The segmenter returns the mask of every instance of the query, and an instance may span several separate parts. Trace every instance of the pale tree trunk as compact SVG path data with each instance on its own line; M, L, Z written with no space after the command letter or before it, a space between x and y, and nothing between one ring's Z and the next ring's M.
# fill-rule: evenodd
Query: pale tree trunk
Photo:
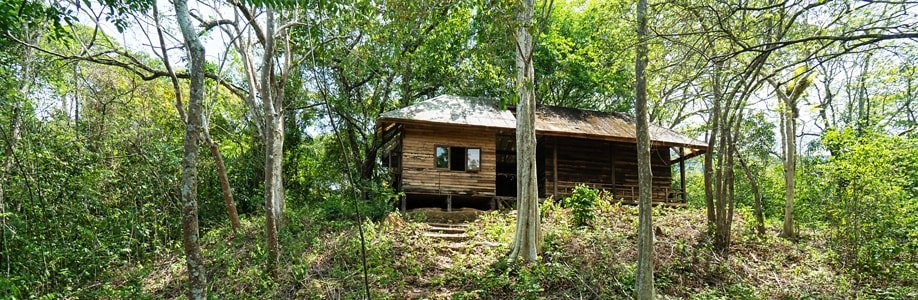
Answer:
M278 226L282 226L284 221L284 214L285 204L284 197L285 191L283 183L283 152L285 124L283 107L279 105L281 100L277 100L277 105L275 109L277 112L276 126L274 128L275 132L272 151L275 158L273 162L274 164L272 172L274 177L274 201L275 215ZM282 96L275 95L275 100Z
M518 217L516 231L509 258L514 261L519 257L531 262L538 259L538 249L541 239L536 166L536 152L535 117L536 100L534 93L534 70L532 62L533 47L532 42L532 37L529 31L532 26L532 20L534 8L533 0L523 0L523 8L518 15L519 26L516 33L516 65L518 70L517 85L519 96L519 103L517 107L517 126L516 131L517 165Z
M266 27L263 58L261 90L262 98L262 106L264 111L265 127L265 192L267 244L269 256L268 268L272 274L276 275L277 265L279 261L280 249L278 238L278 220L281 213L278 202L282 201L278 191L282 188L279 183L280 179L280 166L282 162L282 130L281 113L275 103L273 90L274 26L274 10L269 7L266 11Z
M174 0L174 4L178 23L184 38L190 62L190 89L187 121L185 127L184 153L181 191L183 202L182 208L183 242L189 279L189 286L188 295L189 299L206 299L206 277L203 256L200 247L197 208L197 157L200 128L202 124L202 111L201 107L204 93L204 48L191 22L186 0Z
M782 143L784 155L785 183L785 215L782 236L791 239L797 237L794 231L793 216L793 205L795 189L796 175L796 119L798 115L797 100L802 96L804 92L813 82L812 78L808 75L801 75L793 87L789 94L785 93L779 84L773 80L768 81L775 89L777 95L783 104L780 116L782 119Z
M788 238L794 238L795 236L793 221L793 206L795 186L796 152L795 127L794 105L793 100L788 97L785 97L784 113L785 117L784 123L785 139L786 150L785 148L785 184L786 188L785 197L785 210L784 223L782 235Z
M283 173L284 113L283 105L286 74L293 68L291 46L285 29L288 23L279 27L283 29L276 34L275 29L277 22L275 17L276 11L269 5L263 14L256 14L242 2L233 2L235 18L244 18L248 23L233 24L234 33L225 27L220 27L228 35L237 37L233 43L241 59L247 82L252 88L248 96L243 99L250 108L264 145L265 156L264 169L264 195L266 220L267 244L269 257L268 269L277 276L276 268L279 261L280 247L278 240L278 232L283 221L284 199ZM278 38L283 40L284 52L283 63L278 67L274 63L278 58L275 42ZM263 48L260 67L255 65L256 44L261 44ZM245 36L254 36L257 41L253 43L251 38L241 38ZM260 94L261 104L258 104L256 94ZM258 20L264 20L263 26Z
M235 203L222 157L218 147L211 137L208 126L204 125L201 129L205 141L208 145L211 152L214 158L220 182L227 213L230 220L234 235L238 234L240 223ZM154 21L157 29L157 34L163 62L167 72L169 73L175 96L175 106L180 119L183 124L188 121L184 110L184 106L181 95L181 90L178 78L173 69L170 62L167 49L160 24L159 12L155 4L152 8Z
M637 154L639 177L639 213L638 236L638 259L635 279L636 299L654 299L653 254L654 237L651 213L652 209L652 174L650 158L650 142L645 69L647 64L647 0L639 0L637 6L637 37L639 42L637 46L635 65L636 84L635 89L635 94L637 146Z

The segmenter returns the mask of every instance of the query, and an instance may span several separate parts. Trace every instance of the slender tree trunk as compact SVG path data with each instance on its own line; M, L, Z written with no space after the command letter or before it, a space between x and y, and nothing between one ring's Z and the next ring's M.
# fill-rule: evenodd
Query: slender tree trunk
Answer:
M723 197L717 201L723 203L727 208L720 213L724 214L722 221L718 228L718 240L720 240L720 248L724 253L728 253L731 242L731 238L732 218L734 214L735 200L735 193L734 184L735 180L734 173L734 165L735 141L736 131L728 127L723 129L726 137L723 152L725 152L724 167L724 176L722 180L724 183L724 188ZM729 126L729 122L724 126Z
M203 136L215 161L215 165L217 169L227 213L230 219L234 235L238 234L238 230L240 226L240 222L235 202L233 196L223 159L217 144L212 139L206 127L204 127L205 134Z
M636 299L654 299L653 252L654 237L651 212L652 208L652 174L650 158L650 142L645 69L647 64L647 0L639 0L637 7L637 37L639 41L637 48L635 64L636 84L635 88L636 108L637 155L639 174L639 213L638 236L638 257L636 273Z
M857 112L858 118L856 122L856 131L858 137L862 136L865 128L869 127L870 123L869 101L869 97L866 86L866 79L869 73L869 70L872 56L869 52L866 56L861 73L858 78L857 97L856 96L858 109Z
M711 113L712 118L711 123L712 127L708 142L708 151L705 155L704 164L704 173L705 201L708 225L709 229L714 229L716 220L714 198L714 157L716 154L719 127L722 95L720 84L720 71L721 65L715 64L712 77L713 85L713 107Z
M204 93L204 49L191 22L186 0L175 0L174 4L178 22L184 39L190 62L190 90L188 110L188 119L185 125L184 153L181 191L183 202L182 208L183 212L183 243L186 256L186 263L188 270L189 282L188 299L206 299L206 277L203 257L199 243L197 207L197 163L198 143L202 121L202 111L201 107Z
M796 149L795 132L795 105L790 97L785 97L784 114L785 158L785 185L786 189L785 196L785 213L782 236L789 238L795 238L793 219L793 206L795 186Z
M220 181L227 213L230 219L234 235L236 234L240 226L240 223L235 203L229 183L224 163L219 149L212 139L208 128L206 125L201 128L203 132L203 137L214 157ZM171 65L160 24L159 13L155 4L152 9L154 20L157 30L157 34L163 62L167 72L169 73L175 96L175 101L174 105L178 113L180 120L183 124L187 122L187 117L184 108L179 80Z
M535 117L536 100L534 93L534 69L532 63L532 55L533 51L532 38L529 31L532 25L532 18L534 9L533 0L523 0L523 9L518 15L519 26L516 37L517 52L516 59L516 65L518 70L517 85L519 92L520 100L517 110L517 123L516 136L517 160L518 220L514 239L509 258L514 261L517 257L522 257L527 261L536 261L538 256L538 249L541 239L536 166L536 152Z
M783 105L780 115L781 121L781 132L784 161L785 197L785 212L782 236L791 239L797 237L794 231L793 216L793 205L795 189L796 173L796 119L798 115L797 101L803 94L805 89L809 87L812 83L812 78L808 75L799 77L797 82L793 85L793 89L789 94L784 92L779 85L773 80L768 80L775 89L778 97Z
M740 108L733 105L742 106L743 101L736 98L736 93L731 93L725 98L720 92L719 79L715 80L716 89L715 101L718 103L724 101L723 105L716 104L714 113L717 117L717 123L714 127L720 141L708 149L717 156L717 160L713 164L715 173L713 177L714 223L714 248L723 253L728 253L730 241L730 231L732 223L733 205L733 157L731 152L733 148L735 131L742 116ZM720 65L715 65L715 77L720 78Z
M275 128L275 143L273 148L275 159L274 164L275 198L275 216L280 227L284 224L285 198L285 191L283 179L283 150L285 139L284 133L285 131L285 117L282 106L278 106L276 109L278 112L277 126Z
M274 10L269 7L266 11L266 38L263 57L261 90L265 122L265 190L265 200L267 243L269 258L267 266L269 271L275 275L280 253L280 248L278 240L278 220L281 213L279 205L280 199L280 170L279 166L282 162L282 126L279 122L282 118L275 104L273 88L274 18Z
M729 170L726 165L727 165L729 146L728 118L726 113L729 109L729 99L723 108L725 112L723 118L719 124L720 142L718 143L715 182L714 186L715 194L715 218L714 249L724 252L727 250L729 242L729 233L727 213L727 206L728 184L727 177Z
M755 177L748 165L741 155L737 152L737 158L749 182L754 195L754 205L756 221L757 221L756 228L758 236L763 236L765 233L762 193L758 185L758 181Z

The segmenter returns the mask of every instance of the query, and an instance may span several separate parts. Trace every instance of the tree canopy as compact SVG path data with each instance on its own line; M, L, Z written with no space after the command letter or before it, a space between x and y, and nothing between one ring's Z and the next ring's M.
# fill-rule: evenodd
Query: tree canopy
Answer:
M180 296L190 283L194 298L234 295L283 298L437 297L437 289L461 298L544 297L625 298L643 289L686 298L696 292L726 299L748 294L755 298L917 297L918 241L918 3L907 1L754 0L750 1L673 0L668 1L574 0L253 1L187 0L0 1L0 274L0 298L122 298ZM421 233L430 220L402 211L396 202L404 197L393 174L391 153L399 153L400 133L376 126L381 114L445 94L496 98L503 108L527 114L540 105L622 113L689 136L707 144L705 156L685 160L685 179L687 203L679 211L649 206L650 193L640 215L644 264L637 264L637 211L619 203L622 197L581 185L570 199L538 199L538 179L547 167L533 163L515 177L533 182L525 208L535 242L525 245L523 263L510 258L515 223L499 212L478 218L475 244L437 244ZM770 257L787 266L805 260L806 278L776 272L774 284L810 280L836 289L795 290L786 294L769 289L762 276L730 275L742 267L768 273L765 265L745 266L760 249L774 246L802 257ZM534 137L517 143L532 146L525 159L546 155L532 126ZM520 17L526 2L532 6L525 23ZM657 181L648 168L644 183ZM639 11L646 24L639 33Z

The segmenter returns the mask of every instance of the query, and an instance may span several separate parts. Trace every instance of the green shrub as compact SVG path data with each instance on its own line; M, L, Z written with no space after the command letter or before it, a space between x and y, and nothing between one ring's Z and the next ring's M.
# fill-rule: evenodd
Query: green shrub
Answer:
M597 201L599 197L599 192L595 189L589 187L583 184L580 184L575 187L571 196L565 199L562 203L563 207L571 209L571 212L574 216L576 226L580 227L585 226L594 218L594 205Z
M829 244L838 254L838 262L844 268L866 279L886 278L914 283L918 273L918 267L914 263L918 256L918 200L918 140L870 131L858 133L850 128L826 131L819 145L833 155L823 158L817 158L809 162L808 170L801 178L801 208L803 221L825 226L829 234Z

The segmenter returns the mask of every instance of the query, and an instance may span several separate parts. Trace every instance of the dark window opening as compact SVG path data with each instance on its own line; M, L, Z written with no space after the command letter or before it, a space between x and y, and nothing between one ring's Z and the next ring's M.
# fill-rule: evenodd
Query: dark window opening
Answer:
M462 147L450 147L449 159L450 163L449 164L450 170L455 171L466 171L466 165L465 161L466 155L466 148Z
M495 180L496 188L495 192L497 196L516 196L516 167L515 136L511 135L498 135L496 143L496 176Z

